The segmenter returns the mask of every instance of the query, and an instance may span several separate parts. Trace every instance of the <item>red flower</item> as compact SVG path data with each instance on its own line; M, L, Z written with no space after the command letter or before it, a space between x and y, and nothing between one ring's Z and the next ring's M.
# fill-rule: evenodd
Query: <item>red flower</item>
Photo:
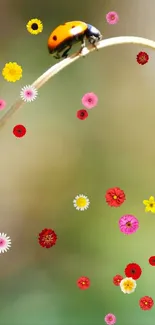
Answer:
M155 266L155 256L151 256L149 259L149 261L150 265Z
M145 52L139 52L136 58L136 59L139 64L143 65L147 63L149 59L149 55Z
M88 277L81 277L77 280L77 284L80 289L84 290L89 288L90 286L90 281Z
M39 232L39 238L38 236L39 244L43 247L49 248L56 244L57 238L57 236L55 232L53 231L55 230L45 228L45 229L42 230L40 234Z
M134 263L131 263L127 265L124 272L125 272L126 277L131 277L135 280L139 279L142 273L142 269L141 268L138 264Z
M26 128L22 125L16 125L13 129L13 133L16 137L20 138L24 136L26 133Z
M146 296L142 297L139 301L139 305L142 310L149 310L153 307L154 303L153 299L152 298L148 296Z
M111 188L106 191L106 195L105 196L107 204L112 207L118 207L122 205L126 198L125 195L124 191L119 188L120 187L114 187L116 188Z
M113 277L113 283L115 286L119 286L121 281L123 278L121 275L117 275Z
M79 118L81 120L85 120L88 116L88 112L84 109L80 109L82 110L78 110L76 115L78 119Z

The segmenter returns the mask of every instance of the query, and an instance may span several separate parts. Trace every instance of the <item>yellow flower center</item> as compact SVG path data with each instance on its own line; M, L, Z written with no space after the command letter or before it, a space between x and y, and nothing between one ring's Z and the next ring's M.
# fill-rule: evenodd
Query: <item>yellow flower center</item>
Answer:
M83 281L82 284L85 285L85 281Z
M130 291L133 289L134 285L134 283L130 280L128 280L124 282L124 289Z
M85 198L81 197L77 199L76 202L77 206L81 208L86 206L87 204L87 200Z
M149 303L145 302L145 306L146 305Z
M9 73L14 76L16 74L16 70L14 69L10 69Z
M115 196L114 194L113 199L116 200L117 198L116 194Z
M45 237L44 237L46 242L48 242L52 240L52 235L45 235Z

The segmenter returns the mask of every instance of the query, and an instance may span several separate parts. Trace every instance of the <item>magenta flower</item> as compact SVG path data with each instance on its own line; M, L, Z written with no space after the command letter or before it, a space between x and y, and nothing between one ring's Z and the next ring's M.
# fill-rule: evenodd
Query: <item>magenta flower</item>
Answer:
M111 325L115 324L116 323L116 319L115 315L114 315L110 313L106 315L104 319L106 323L106 324Z
M97 105L98 101L98 97L93 93L86 93L82 98L82 103L87 109L91 109Z
M132 215L126 215L122 216L119 220L119 225L120 231L127 235L129 235L137 231L139 227L139 222L136 217L135 217Z
M106 16L106 20L108 24L113 24L111 25L118 23L119 19L119 17L117 13L113 11L112 12L108 12Z
M0 99L0 110L3 110L5 108L6 104L6 102L2 99Z

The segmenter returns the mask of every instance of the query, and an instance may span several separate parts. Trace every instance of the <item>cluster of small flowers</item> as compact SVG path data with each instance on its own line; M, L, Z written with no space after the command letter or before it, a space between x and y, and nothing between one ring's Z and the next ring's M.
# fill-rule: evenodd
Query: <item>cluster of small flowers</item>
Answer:
M7 82L14 82L18 81L22 78L23 72L22 66L16 63L18 62L7 62L2 70L2 75ZM36 88L32 85L26 85L21 89L20 94L21 100L25 101L26 102L30 102L34 101L37 97L38 96L38 92ZM36 19L31 19L26 25L27 31L33 35L37 35L43 31L43 26L42 22L38 19L34 18ZM13 129L13 133L16 137L20 138L24 136L26 133L26 129L23 125L19 124L20 125L16 125ZM6 101L2 99L0 99L0 110L3 110L6 106Z
M115 275L113 278L113 283L115 286L119 286L122 292L126 294L130 294L134 292L137 286L136 280L137 280L141 277L142 273L142 270L140 266L136 263L129 263L126 267L124 271L126 278L124 278L119 274ZM142 310L149 310L154 306L154 302L152 298L148 296L143 296L143 297L139 299L139 305ZM151 256L149 259L149 261L150 265L155 266L155 256Z
M142 274L142 270L140 266L136 263L129 263L126 267L124 271L126 276L124 279L122 275L118 274L113 277L113 282L115 286L119 286L122 292L126 294L130 294L134 292L137 286L136 280L140 278ZM115 208L119 207L126 201L126 196L124 191L118 187L114 187L107 190L105 194L105 200L108 206ZM130 235L136 232L139 228L139 223L138 219L134 216L130 214L126 214L121 217L118 222L119 227L120 231L126 235ZM82 211L87 210L90 206L90 202L89 197L83 194L80 194L75 197L73 201L73 205L77 211ZM139 299L139 305L142 310L150 310L154 306L154 302L152 298L148 296L144 296ZM151 197L147 200L143 200L143 204L145 205L145 212L150 212L155 213L155 200L153 196L149 196ZM116 320L116 315L110 313L105 316L105 322L109 325L115 324ZM149 259L149 263L151 266L155 266L155 256L151 256ZM78 281L78 286L82 289L86 288L84 281L82 285L79 279ZM90 281L87 281L87 288L90 284Z
M88 93L86 93L82 98L82 102L83 106L87 109L82 109L78 110L76 114L77 118L81 120L85 120L88 116L88 111L86 110L89 110L97 106L98 100L98 99L97 95L92 92Z

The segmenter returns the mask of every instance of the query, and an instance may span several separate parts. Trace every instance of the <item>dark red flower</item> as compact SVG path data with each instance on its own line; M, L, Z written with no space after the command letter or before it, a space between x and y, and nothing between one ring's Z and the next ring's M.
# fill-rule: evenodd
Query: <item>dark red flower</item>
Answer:
M39 232L39 236L38 238L39 244L43 247L49 248L56 244L57 238L57 236L55 232L53 231L55 230L45 228L45 229L42 230L40 234Z
M115 286L119 286L121 281L122 281L123 277L121 275L117 275L113 277L113 283Z
M149 259L149 262L151 266L155 266L155 256L151 256Z
M131 277L135 280L139 279L142 273L142 269L141 268L138 264L134 263L131 263L127 265L124 272L125 272L126 277Z
M13 129L13 133L16 137L20 138L24 136L26 133L26 128L22 125L16 125Z
M139 52L137 55L136 59L139 64L143 65L147 63L149 59L149 55L145 52Z
M84 109L80 109L82 110L78 110L76 114L77 118L79 118L81 120L85 120L88 116L88 112Z
M77 280L77 284L80 289L84 290L89 288L90 286L90 281L88 277L81 277Z
M111 188L106 191L106 195L105 196L107 204L112 207L118 207L122 205L126 198L125 195L124 191L122 190L118 187L113 187L115 188Z
M153 299L152 298L148 296L146 296L142 297L139 301L139 305L142 310L149 310L153 307L154 303Z

